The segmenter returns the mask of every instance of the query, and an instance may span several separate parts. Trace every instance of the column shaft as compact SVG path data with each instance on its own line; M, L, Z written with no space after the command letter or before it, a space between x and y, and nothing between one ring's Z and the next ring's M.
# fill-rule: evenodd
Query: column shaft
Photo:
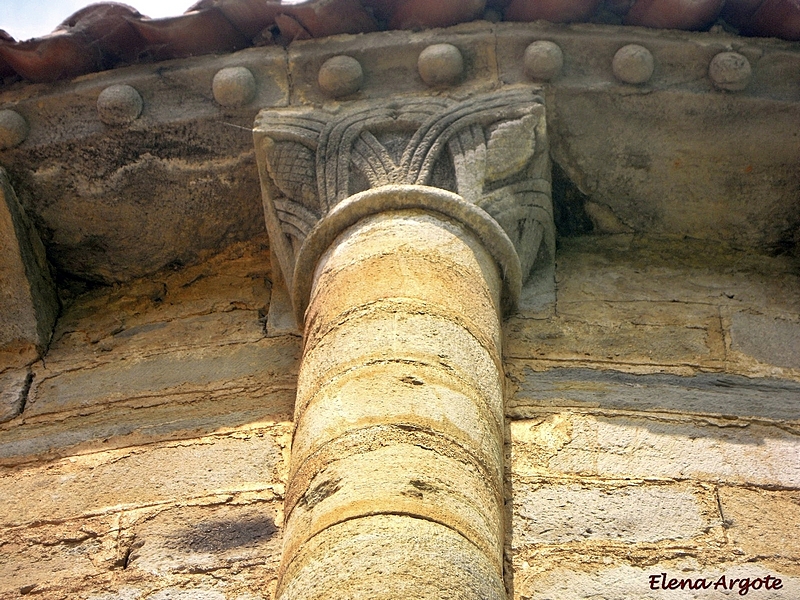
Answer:
M305 349L299 377L294 438L287 495L284 557L276 597L284 599L502 599L505 595L502 576L503 529L503 406L499 316L501 277L495 261L472 232L439 213L415 209L389 212L363 218L340 235L317 263L305 325Z

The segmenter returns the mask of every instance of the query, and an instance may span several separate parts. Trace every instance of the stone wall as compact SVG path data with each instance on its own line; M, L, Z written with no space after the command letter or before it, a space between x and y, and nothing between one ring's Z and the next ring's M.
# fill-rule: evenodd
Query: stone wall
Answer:
M251 128L258 110L267 107L323 106L414 95L458 101L508 88L537 89L544 97L556 174L555 210L564 218L555 262L555 293L526 298L504 325L506 586L516 600L722 598L747 593L759 598L790 600L800 597L800 441L800 271L797 260L797 119L800 95L797 45L774 40L748 41L723 32L692 34L603 27L473 23L448 30L349 36L98 73L67 84L13 87L1 99L28 123L27 137L0 153L16 198L4 188L8 231L25 221L38 231L56 275L62 308L51 340L35 340L27 353L2 354L0 366L0 599L165 600L265 600L273 597L281 554L284 500L302 342L264 232ZM463 70L450 89L428 87L419 74L418 57L434 42L451 42L463 56ZM325 60L343 54L357 58L364 73L363 87L340 103L318 85ZM107 124L98 114L98 96L117 85L134 86L144 108L127 124ZM212 84L219 73L247 67L255 83L255 95L239 107L220 103ZM634 43L648 48L655 68L645 83L621 80L612 65L619 49ZM743 90L723 89L709 75L710 62L734 49L753 65ZM523 56L538 39L556 42L563 52L563 68L548 82L533 77ZM718 582L723 575L760 586L753 589L662 590L675 578ZM19 242L4 255L23 252Z
M800 473L798 429L800 415L798 270L790 260L757 256L687 240L652 240L625 235L563 239L557 266L557 301L553 314L520 315L507 322L505 360L511 391L507 409L510 436L508 497L512 497L510 555L515 599L573 598L724 598L721 587L695 591L650 589L649 575L710 580L781 577L782 590L749 590L750 597L790 599L800 595L797 536L800 532Z
M507 426L507 585L516 599L575 598L724 598L722 590L674 591L650 590L649 576L667 573L667 578L782 578L781 590L750 589L751 597L783 599L799 598L800 472L800 367L797 350L800 338L800 274L791 258L761 256L689 241L619 235L562 238L557 258L557 302L550 310L517 314L506 322ZM300 337L266 326L272 290L269 251L262 238L230 249L197 265L68 298L48 354L28 370L1 372L6 420L0 427L0 598L164 599L247 600L270 598L280 558L283 492L288 462ZM29 383L18 388L6 383L17 378Z
M47 356L31 367L32 383L11 402L23 413L0 426L1 495L0 598L36 597L43 598L267 598L280 554L280 532L284 474L290 439L299 337L264 335L270 297L269 254L265 239L237 246L192 268L165 271L127 285L96 290L68 301ZM16 373L5 371L0 377L12 378Z

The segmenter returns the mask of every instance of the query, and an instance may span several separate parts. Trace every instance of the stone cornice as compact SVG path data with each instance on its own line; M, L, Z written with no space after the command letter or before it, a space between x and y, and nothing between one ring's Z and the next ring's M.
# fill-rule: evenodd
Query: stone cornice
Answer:
M223 56L207 56L113 70L54 84L16 85L0 93L0 109L16 112L28 125L12 130L0 159L60 273L104 281L123 281L177 261L184 261L223 242L252 235L252 214L257 210L258 184L249 132L260 109L294 106L338 107L343 102L417 96L461 100L514 85L537 85L548 102L552 154L565 171L600 208L595 224L600 231L640 231L727 240L748 246L773 247L793 224L777 225L774 213L789 214L794 182L788 166L798 164L790 136L800 112L800 45L779 40L743 38L723 33L693 33L610 26L526 24L476 22L446 29L417 32L395 31L297 42L287 48L254 48ZM444 43L459 50L463 68L451 82L429 85L420 74L419 57L427 47ZM327 60L342 55L357 61L363 75L357 89L348 95L320 86L320 75ZM598 153L584 125L604 122L609 127L629 128L636 119L637 138L614 136L605 145L611 156ZM690 181L701 206L693 211L703 217L689 224L670 206L655 206L661 199L685 195ZM648 60L646 54L632 52L627 68L614 67L617 52L632 45L643 47L653 59L652 75L640 83L625 82ZM525 57L533 41L558 45L561 68L541 71L540 57ZM738 56L723 73L733 73L735 81L712 80L709 69L716 56L733 52ZM159 252L145 261L126 241L140 236L150 230ZM687 147L700 143L719 172L709 179L707 167L685 157ZM229 192L235 204L195 196L199 172L212 172L209 194L218 199ZM725 181L744 198L751 197L743 223L732 218L743 211L738 205L727 206L731 195L714 182ZM75 211L87 204L104 212L101 220L73 222ZM142 181L162 181L173 190L156 199L157 191L136 189ZM682 169L653 177L644 172L649 164L660 168L663 160ZM172 241L161 228L178 228L185 223L193 232ZM668 129L687 133L652 145L646 142ZM130 215L144 210L153 227L148 229ZM593 108L588 117L576 118L579 103ZM763 151L759 136L775 140L770 152ZM631 198L652 198L642 207L629 206ZM754 141L729 144L731 137L745 135ZM240 182L229 189L217 184L230 178ZM764 182L782 182L789 187L777 191ZM216 230L204 230L201 222L216 223ZM128 86L124 94L105 94L120 87ZM704 125L716 128L700 134ZM248 216L236 221L235 212Z
M504 84L537 81L526 69L524 54L529 43L543 39L557 43L565 58L557 76L539 82L554 88L576 87L622 93L649 93L668 90L695 93L721 93L708 74L712 59L721 52L737 52L749 60L752 74L745 88L737 93L738 98L754 97L786 102L800 102L800 44L781 40L744 38L724 33L666 31L602 25L494 24L480 22L415 33L400 31L340 36L294 43L286 50L274 47L252 48L231 54L167 61L154 65L141 65L82 76L67 82L51 84L18 84L0 92L0 108L18 111L33 126L25 146L102 133L108 130L98 116L96 102L101 91L111 85L126 84L135 88L145 101L139 124L252 115L264 107L329 102L332 98L318 84L319 67L329 58L343 53L358 59L366 76L355 98L375 98L430 90L418 73L417 56L431 43L454 43L465 57L465 68L453 90L457 93L487 91ZM222 105L214 98L213 77L223 68L242 65L253 73L257 92L241 105ZM656 60L654 74L636 88L614 76L614 53L629 43L646 47Z

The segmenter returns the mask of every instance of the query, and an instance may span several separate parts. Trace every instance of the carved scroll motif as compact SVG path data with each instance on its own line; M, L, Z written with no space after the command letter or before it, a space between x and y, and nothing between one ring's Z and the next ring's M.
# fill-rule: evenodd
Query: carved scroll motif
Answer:
M441 98L405 98L389 104L361 103L336 112L317 109L270 110L261 112L255 126L266 212L277 216L281 233L288 237L284 247L295 255L314 226L336 205L358 192L391 184L411 184L437 187L458 193L466 201L480 207L499 223L513 243L520 259L524 279L538 262L552 262L554 254L554 232L550 185L550 168L543 102L528 90L510 90L457 101ZM281 260L285 278L290 282L294 255Z

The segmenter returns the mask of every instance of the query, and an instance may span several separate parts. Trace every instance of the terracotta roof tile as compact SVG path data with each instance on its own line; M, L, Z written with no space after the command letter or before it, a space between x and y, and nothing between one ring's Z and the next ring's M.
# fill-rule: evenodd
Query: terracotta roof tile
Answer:
M356 33L387 29L412 29L448 26L489 16L517 21L548 20L556 22L580 22L613 18L625 24L659 28L704 30L721 18L744 35L780 37L789 40L800 40L800 0L436 0L311 0L303 4L285 5L277 0L200 0L180 16L151 20L128 5L112 2L103 2L85 7L68 18L52 34L26 41L17 41L0 29L0 78L6 82L21 79L36 82L55 81L131 63L158 61L195 55L230 52L249 46L270 43L288 43L296 39L318 38L341 33Z
M711 24L716 20L725 4L725 0L641 0L635 2L625 16L624 20L626 24L658 28L687 29L689 30L703 28Z
M512 0L506 9L505 14L505 19L517 21L531 21L540 19L557 22L578 22L588 20L593 14L600 4L600 0L544 0L536 2L529 0Z

